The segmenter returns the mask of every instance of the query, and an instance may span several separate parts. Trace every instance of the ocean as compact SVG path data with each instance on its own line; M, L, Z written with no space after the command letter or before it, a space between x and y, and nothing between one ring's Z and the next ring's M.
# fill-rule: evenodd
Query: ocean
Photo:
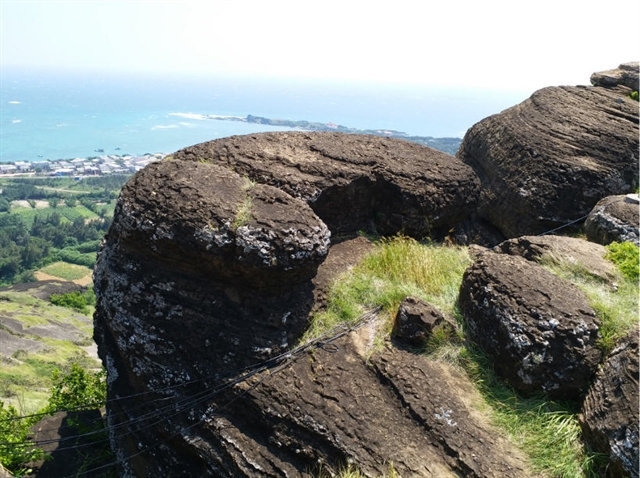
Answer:
M3 68L0 74L0 162L37 161L116 154L169 153L190 145L227 136L288 129L258 124L202 119L202 115L239 116L254 115L268 118L332 123L359 129L391 129L414 135L440 137L462 137L467 129L479 120L524 100L531 92L508 92L438 87L300 80L280 80L253 78L204 78L75 72L22 71Z

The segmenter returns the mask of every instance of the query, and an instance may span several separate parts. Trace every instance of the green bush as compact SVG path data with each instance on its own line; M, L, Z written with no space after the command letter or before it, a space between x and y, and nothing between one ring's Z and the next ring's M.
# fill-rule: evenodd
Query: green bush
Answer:
M3 466L16 475L19 476L29 473L29 470L25 469L23 465L25 463L42 458L44 454L43 450L30 444L28 440L29 430L37 421L37 417L21 417L15 408L0 401L0 462Z
M82 292L78 291L71 292L62 294L52 294L50 297L50 302L55 305L68 308L84 313L88 312L87 306L89 305L87 298Z
M633 281L637 281L640 277L640 248L631 242L613 242L606 247L608 251L605 257L615 263L624 275L624 276Z
M639 95L638 91L633 91L630 95L629 94L630 98L636 101L640 100L639 99Z
M106 399L106 374L104 370L93 372L86 370L76 363L73 363L69 369L62 371L59 369L54 370L52 377L53 385L51 389L51 395L47 409L47 413L54 413L60 410L75 411L99 409L105 405Z

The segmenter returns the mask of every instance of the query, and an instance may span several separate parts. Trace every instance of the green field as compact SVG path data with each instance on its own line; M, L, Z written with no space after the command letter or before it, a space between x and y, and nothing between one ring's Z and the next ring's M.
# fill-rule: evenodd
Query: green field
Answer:
M27 226L30 227L33 223L34 218L37 216L45 217L55 212L59 214L63 219L63 221L72 222L79 217L85 218L87 220L95 220L100 219L98 214L94 213L83 205L79 204L74 207L62 206L35 209L30 207L17 206L11 205L10 213L20 216Z
M41 269L40 272L69 281L77 280L89 275L93 272L90 268L83 266L60 261L48 265Z
M89 314L83 314L66 308L55 306L47 301L32 297L28 292L17 292L5 291L0 294L0 314L6 319L15 320L22 324L23 330L19 332L6 325L2 327L8 332L0 349L2 364L0 368L0 401L13 405L23 414L34 413L46 405L51 385L51 374L55 368L64 368L75 362L90 368L97 368L101 365L96 359L89 356L85 348L92 343L92 308ZM11 338L23 340L23 348L12 343ZM67 334L71 326L73 331L68 337L60 338ZM31 332L34 327L38 327L37 334Z

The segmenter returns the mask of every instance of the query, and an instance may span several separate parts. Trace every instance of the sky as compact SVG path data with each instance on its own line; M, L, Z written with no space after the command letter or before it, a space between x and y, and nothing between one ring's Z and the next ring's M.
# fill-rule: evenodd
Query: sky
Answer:
M640 46L640 3L636 0L509 0L500 1L430 0L298 0L120 1L0 0L0 69L19 67L24 69L99 70L125 74L134 72L194 76L247 77L361 81L506 90L534 90L545 86L587 84L592 72L614 68L623 62L639 60Z

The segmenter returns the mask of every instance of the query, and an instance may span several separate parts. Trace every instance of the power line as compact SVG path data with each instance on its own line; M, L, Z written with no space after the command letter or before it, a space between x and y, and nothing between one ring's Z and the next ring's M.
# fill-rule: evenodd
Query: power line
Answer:
M267 371L272 371L250 387L222 406L215 409L213 413L225 408L272 375L280 371L311 349L321 348L330 352L337 352L336 340L359 328L378 315L380 306L362 315L350 325L345 323L336 326L326 332L302 345L257 364L239 370L241 374L221 379L219 374L178 384L155 391L142 392L108 400L109 404L150 394L155 394L217 378L216 386L185 397L130 420L123 421L114 426L107 425L102 429L53 440L13 442L0 442L0 447L17 446L39 446L47 444L68 442L108 432L117 436L119 430L146 424L135 431L146 430L183 413L193 410L196 406L233 387L245 382L252 377ZM55 451L66 450L98 445L109 440L105 439L85 444L59 448ZM157 403L172 399L176 397L161 397L134 407L131 411ZM128 460L158 446L177 435L177 432L154 445L124 459ZM50 413L29 415L3 420L7 421L39 417ZM117 461L103 466L80 473L85 474L114 466ZM58 411L74 412L87 410L71 409ZM191 428L202 422L204 418L186 428ZM115 414L127 413L122 411ZM54 429L59 431L61 427Z

